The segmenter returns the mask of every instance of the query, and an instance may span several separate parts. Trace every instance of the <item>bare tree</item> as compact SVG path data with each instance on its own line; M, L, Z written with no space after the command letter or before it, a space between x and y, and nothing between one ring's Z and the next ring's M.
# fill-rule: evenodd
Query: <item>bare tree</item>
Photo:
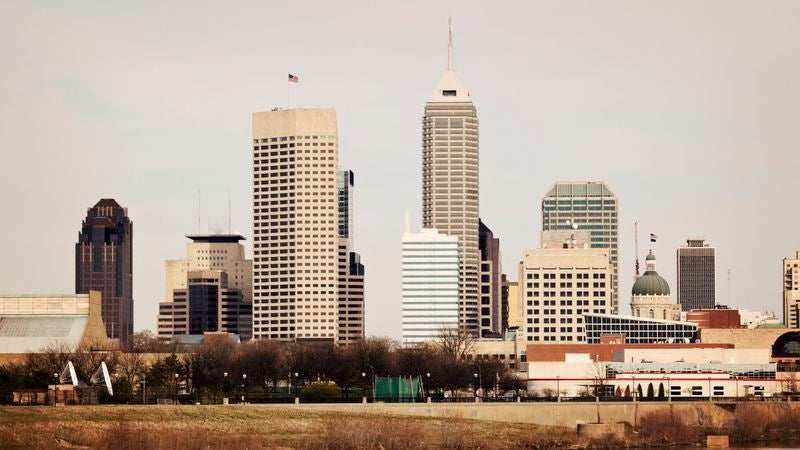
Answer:
M459 359L463 359L474 351L475 344L475 340L472 334L459 328L443 327L439 329L435 344L441 351L445 355Z

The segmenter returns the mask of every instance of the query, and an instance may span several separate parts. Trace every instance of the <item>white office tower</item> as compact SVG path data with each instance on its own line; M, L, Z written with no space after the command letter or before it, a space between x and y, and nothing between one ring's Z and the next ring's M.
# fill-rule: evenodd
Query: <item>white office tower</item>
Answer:
M253 337L291 341L338 341L338 206L337 197L338 139L335 109L290 109L253 113L253 261L254 265L253 288Z
M467 88L462 84L453 68L452 32L448 46L448 66L425 106L422 128L423 132L422 179L423 228L435 228L448 235L458 237L460 272L459 324L464 330L479 335L479 292L480 270L479 235L479 169L478 118Z
M402 340L404 345L412 345L436 339L443 328L457 328L459 324L458 316L459 308L459 278L458 237L445 235L434 229L423 229L418 233L410 233L407 224L402 243Z

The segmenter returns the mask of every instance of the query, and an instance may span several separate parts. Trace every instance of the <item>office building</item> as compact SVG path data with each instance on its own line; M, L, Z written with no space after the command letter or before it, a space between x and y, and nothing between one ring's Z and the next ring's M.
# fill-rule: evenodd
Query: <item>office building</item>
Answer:
M200 336L208 332L224 332L238 335L242 339L249 339L252 331L252 303L243 301L241 290L229 288L229 274L219 270L194 270L187 273L186 287L173 290L170 300L159 304L158 327L158 335L160 339L169 340L176 336L189 335Z
M570 239L567 247L555 247L525 250L519 269L519 280L524 309L523 339L528 342L562 343L583 342L585 335L583 317L586 313L608 314L612 312L611 300L613 289L613 268L610 262L609 250L604 248L590 248L587 243L581 247L573 246L577 239ZM542 242L549 241L548 232L544 232Z
M93 290L101 292L102 308L102 317L108 338L118 339L123 347L127 345L129 337L133 332L132 259L132 241L133 225L128 215L127 208L123 208L113 199L102 199L88 210L82 225L75 248L75 293L86 294Z
M347 239L340 239L338 274L339 279L338 312L339 323L338 328L338 342L343 345L348 345L363 339L365 330L364 266L361 262L360 255L349 250Z
M800 327L800 251L797 251L794 258L785 258L783 261L783 298L784 322L787 327L795 329Z
M705 244L703 238L687 239L687 245L677 249L677 302L680 306L682 311L689 311L695 309L713 309L715 305L715 248Z
M354 223L353 219L354 205L354 173L350 170L339 170L337 183L338 209L338 229L339 237L348 239L350 247L354 246Z
M523 319L523 305L520 294L519 285L518 281L510 281L504 273L502 276L502 293L501 297L503 314L503 331L510 330L516 330L522 325Z
M338 342L346 346L364 338L365 320L364 300L365 295L364 276L365 269L359 254L353 251L354 243L354 173L350 170L340 170L338 178L338 210L339 224L338 231L339 235L338 246L338 300L339 304L338 311Z
M601 248L609 250L613 272L613 295L611 299L612 313L618 313L618 226L619 205L617 198L604 182L556 182L542 200L542 231L570 230L573 224L577 224L580 230L586 230L590 232L591 248Z
M338 226L338 139L336 114L334 109L291 109L253 113L253 263L253 337L292 341L313 341L336 342L338 338Z
M93 290L86 294L58 295L8 295L0 296L0 354L12 354L35 353L54 346L74 350L81 346L86 350L108 350L106 328L102 319L102 303L101 292Z
M158 336L167 341L175 336L192 335L201 335L206 332L223 332L237 334L243 341L252 337L252 261L245 259L244 247L240 242L245 237L238 234L203 234L186 236L192 241L187 244L186 259L170 260L166 262L165 278L166 282L165 301L159 303Z
M423 229L418 233L411 233L407 226L402 242L402 341L404 345L411 345L437 339L443 329L456 329L459 325L459 253L458 237L446 235L435 229Z
M422 198L423 228L435 228L446 235L458 237L459 267L459 324L461 328L476 335L480 334L479 293L480 285L479 218L478 205L479 201L478 118L467 88L462 84L453 68L452 32L448 47L448 66L426 104L422 121L423 160L422 175Z
M496 337L502 333L503 312L501 298L501 277L502 271L499 238L495 238L493 232L479 219L479 243L481 271L480 276L480 337Z
M635 317L643 317L653 319L670 320L675 321L680 319L680 306L672 302L669 285L665 279L659 275L656 269L656 259L651 250L646 257L646 270L644 274L637 278L632 288L631 303L631 315Z

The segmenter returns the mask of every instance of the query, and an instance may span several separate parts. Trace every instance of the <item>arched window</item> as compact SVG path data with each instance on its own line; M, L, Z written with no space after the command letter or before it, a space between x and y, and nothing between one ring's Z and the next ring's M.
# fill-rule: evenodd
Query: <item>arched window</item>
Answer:
M663 311L663 319L666 320L667 318L667 311L665 308Z
M652 319L653 317L654 319L654 311L653 309L649 309L649 313L648 317Z

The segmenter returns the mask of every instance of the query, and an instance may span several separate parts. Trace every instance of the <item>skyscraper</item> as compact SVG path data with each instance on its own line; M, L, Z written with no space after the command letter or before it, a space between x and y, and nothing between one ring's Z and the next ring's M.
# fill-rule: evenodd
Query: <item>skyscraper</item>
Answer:
M435 229L423 229L418 233L411 233L407 223L402 242L402 341L406 346L436 339L443 329L456 329L459 325L459 281L458 238L440 233Z
M786 326L793 329L800 328L800 251L797 251L794 258L784 258L783 263L783 285L782 289L783 293L784 322Z
M102 317L106 327L106 333L109 338L119 339L121 345L126 346L133 331L132 262L132 223L128 216L127 208L123 208L113 199L102 199L88 210L75 246L75 289L77 294L88 294L90 290L101 291Z
M577 224L579 230L588 230L591 235L590 248L608 248L613 271L613 293L611 303L611 313L618 314L618 223L619 207L617 198L604 182L556 182L542 200L542 231L568 230L572 229L572 223Z
M238 234L187 235L191 241L187 246L187 259L167 260L165 274L166 286L165 301L159 303L158 336L165 338L183 334L201 334L206 331L236 333L245 341L252 336L252 261L245 259L244 246L239 243L245 237Z
M353 230L354 226L353 218L354 202L354 173L350 170L338 170L338 179L338 232L340 237L348 239L351 247L354 245L354 234Z
M353 343L364 338L365 320L364 307L364 277L365 269L359 254L353 251L354 243L354 173L350 170L340 170L338 174L338 226L339 240L338 267L339 285L338 298L339 306L338 311L339 343L346 345Z
M713 309L715 305L715 248L705 244L703 239L687 239L687 245L677 249L677 301L683 311L689 311L693 309Z
M290 109L253 113L253 239L254 243L253 298L253 337L285 340L338 341L338 272L339 232L337 175L338 159L338 139L336 114L334 109Z
M501 299L501 277L502 271L499 238L495 238L493 232L479 219L479 244L481 269L480 278L480 337L487 337L496 336L503 331L503 313Z
M435 228L446 235L458 238L459 279L459 325L463 329L477 335L480 329L479 314L479 289L480 257L478 241L479 226L478 205L479 186L478 177L478 120L475 107L471 101L468 91L458 78L453 68L453 54L452 31L448 45L448 66L425 106L422 128L423 133L422 172L422 194L423 228Z

